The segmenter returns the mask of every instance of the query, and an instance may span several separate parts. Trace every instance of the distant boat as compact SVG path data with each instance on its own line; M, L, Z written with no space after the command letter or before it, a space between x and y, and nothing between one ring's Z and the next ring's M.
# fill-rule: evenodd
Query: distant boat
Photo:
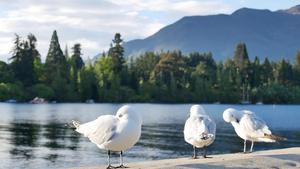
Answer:
M251 104L251 102L249 100L249 94L250 86L248 85L247 89L246 93L247 91L247 100L245 100L245 95L244 82L242 88L243 89L242 93L243 97L242 96L242 101L239 101L240 104Z
M14 99L10 99L5 102L7 103L17 103L18 101Z
M251 102L249 101L241 101L238 103L243 104L251 104Z
M89 99L85 101L87 102L85 103L95 103L93 99Z
M261 102L257 102L256 105L263 105L263 102L259 101Z
M49 102L45 101L45 100L46 99L37 97L35 98L28 103L36 104L47 103Z

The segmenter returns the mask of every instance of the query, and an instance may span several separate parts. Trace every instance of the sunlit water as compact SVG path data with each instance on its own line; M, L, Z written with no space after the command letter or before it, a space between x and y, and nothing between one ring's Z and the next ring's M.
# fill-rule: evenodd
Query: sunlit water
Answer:
M123 104L41 104L37 105L27 104L14 104L0 103L0 168L60 168L107 165L107 159L106 150L102 150L92 143L86 138L72 129L64 125L70 123L72 119L87 122L93 120L99 116L105 114L114 114ZM185 142L183 138L183 127L192 104L129 104L139 111L143 119L142 134L138 143L134 146L124 152L124 163L184 157L191 157L193 152L192 146ZM254 151L300 146L300 106L288 105L276 105L275 108L271 105L242 105L202 104L205 111L216 121L217 127L217 134L215 142L207 148L207 155L242 152L243 148L243 140L236 135L230 123L226 123L222 118L222 114L224 110L230 107L240 110L246 109L253 111L259 116L264 119L274 135L279 135L289 139L286 141L279 141L279 144L275 143L255 143L254 147ZM114 152L110 161L114 164L119 164L119 154ZM203 149L197 149L197 156L202 155Z

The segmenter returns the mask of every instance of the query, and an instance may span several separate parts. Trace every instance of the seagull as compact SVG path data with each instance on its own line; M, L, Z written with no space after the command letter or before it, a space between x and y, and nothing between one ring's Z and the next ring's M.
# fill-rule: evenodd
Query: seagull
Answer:
M73 123L76 128L76 131L80 133L89 138L91 142L95 144L101 149L106 149L108 156L108 165L107 169L114 168L110 164L110 151L120 151L120 159L121 165L117 168L125 168L123 164L123 151L133 146L140 138L141 132L142 119L140 115L135 109L131 107L126 105L121 107L117 112L115 116L111 115L106 115L100 116L96 119L90 122L82 123L78 121L72 120Z
M235 131L240 138L244 139L244 152L242 153L246 153L246 141L248 140L252 142L251 146L250 153L252 153L254 142L276 142L276 140L286 140L286 138L281 137L272 135L272 134L265 122L253 112L247 110L239 111L236 110L231 108L229 108L224 111L223 115L223 119L227 122L231 122L235 130Z
M203 158L206 158L205 150L206 146L208 146L213 143L214 139L215 141L216 126L215 122L208 116L207 115L201 105L193 105L190 110L189 118L186 121L184 128L184 137L185 141L193 146L194 150L194 154L193 158L197 160L196 153L196 148L202 148L203 146L204 153Z

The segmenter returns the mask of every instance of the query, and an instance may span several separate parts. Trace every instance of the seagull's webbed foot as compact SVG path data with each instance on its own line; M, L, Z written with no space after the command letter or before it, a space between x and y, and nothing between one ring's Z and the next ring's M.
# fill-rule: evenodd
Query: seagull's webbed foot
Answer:
M109 166L108 164L107 169L114 169L116 167L114 167L110 165Z
M123 166L125 165L121 165L116 168L129 168L125 166Z
M240 154L248 154L253 152L248 151L250 152L240 152Z
M197 156L193 156L192 159L198 159L198 157Z

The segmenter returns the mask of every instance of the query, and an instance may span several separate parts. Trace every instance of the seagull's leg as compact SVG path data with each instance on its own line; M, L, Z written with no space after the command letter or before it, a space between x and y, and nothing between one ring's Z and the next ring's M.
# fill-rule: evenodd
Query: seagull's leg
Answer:
M206 146L203 147L204 153L203 158L206 158Z
M252 153L254 142L253 140L252 142L250 152L251 153Z
M110 164L110 150L107 150L108 160L108 165L107 169L113 168L112 167Z
M126 168L123 164L123 151L120 151L120 166L117 168Z
M197 147L193 146L194 150L194 154L193 159L197 159L196 152L196 148Z
M246 153L246 141L248 140L244 140L244 153Z

